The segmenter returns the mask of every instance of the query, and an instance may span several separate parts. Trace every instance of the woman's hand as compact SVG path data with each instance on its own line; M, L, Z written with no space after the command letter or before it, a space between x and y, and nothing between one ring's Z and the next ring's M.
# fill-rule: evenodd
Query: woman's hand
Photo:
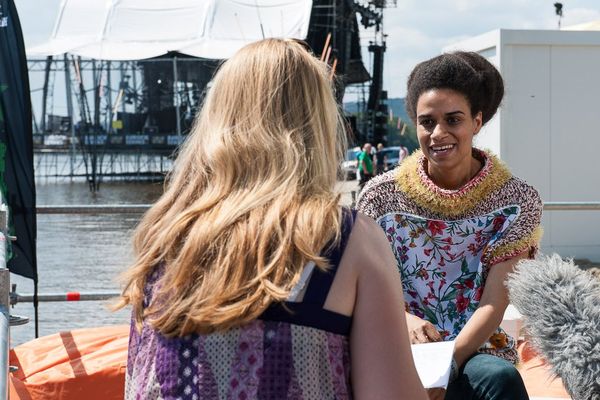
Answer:
M436 329L433 324L407 312L406 314L406 320L411 344L425 343L442 341L442 338L440 334Z

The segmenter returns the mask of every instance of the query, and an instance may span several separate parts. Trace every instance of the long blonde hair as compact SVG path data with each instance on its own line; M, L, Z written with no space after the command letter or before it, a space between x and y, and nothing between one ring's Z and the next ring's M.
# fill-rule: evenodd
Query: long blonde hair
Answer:
M135 263L125 275L125 286L119 307L132 304L138 329L144 319L165 336L175 336L226 330L256 319L273 302L284 300L307 262L314 261L320 268L326 268L326 262L320 255L325 246L339 238L340 223L339 196L334 189L337 169L342 157L345 140L344 126L334 95L329 69L295 40L268 39L248 45L223 64L215 76L194 126L176 161L164 194L144 216L134 235ZM149 274L162 262L165 271L157 284L152 303L144 309L144 290Z

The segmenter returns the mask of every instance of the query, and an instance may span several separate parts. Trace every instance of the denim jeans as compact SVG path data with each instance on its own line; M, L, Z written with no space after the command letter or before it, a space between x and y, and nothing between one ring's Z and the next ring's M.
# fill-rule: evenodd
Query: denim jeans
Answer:
M477 353L466 361L460 369L458 377L448 386L445 398L445 400L528 400L529 398L521 376L514 366L509 362L498 357L486 354Z

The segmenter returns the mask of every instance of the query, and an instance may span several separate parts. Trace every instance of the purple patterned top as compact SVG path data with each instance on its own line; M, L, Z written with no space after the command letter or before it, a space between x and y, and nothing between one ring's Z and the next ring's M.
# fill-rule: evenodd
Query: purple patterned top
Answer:
M407 159L395 170L379 176L369 182L358 200L357 209L375 219L385 232L395 254L402 277L405 302L408 311L431 322L447 341L455 339L479 305L489 271L494 265L526 251L532 256L537 249L540 235L541 202L537 191L511 174L497 158L476 149L473 154L482 162L483 168L472 180L458 190L447 190L437 187L426 174L426 160L420 151ZM515 340L499 328L480 350L516 362L517 358Z
M351 229L355 214L347 213L340 245L326 254L333 266L326 272L314 268L301 303L286 302L286 309L280 304L270 307L261 318L247 325L223 332L204 335L194 334L179 338L166 338L144 322L142 330L138 332L132 320L126 378L125 399L351 399L349 342L348 337L352 318L322 309ZM146 289L147 299L151 301L154 286L162 272L158 269L149 277Z

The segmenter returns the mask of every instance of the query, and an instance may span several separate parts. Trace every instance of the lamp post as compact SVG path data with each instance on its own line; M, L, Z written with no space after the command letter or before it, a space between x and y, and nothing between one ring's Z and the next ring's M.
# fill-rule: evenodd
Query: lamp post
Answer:
M558 17L558 28L560 31L561 27L561 21L563 14L563 4L559 2L555 2L557 3L554 3L555 11L555 13Z

